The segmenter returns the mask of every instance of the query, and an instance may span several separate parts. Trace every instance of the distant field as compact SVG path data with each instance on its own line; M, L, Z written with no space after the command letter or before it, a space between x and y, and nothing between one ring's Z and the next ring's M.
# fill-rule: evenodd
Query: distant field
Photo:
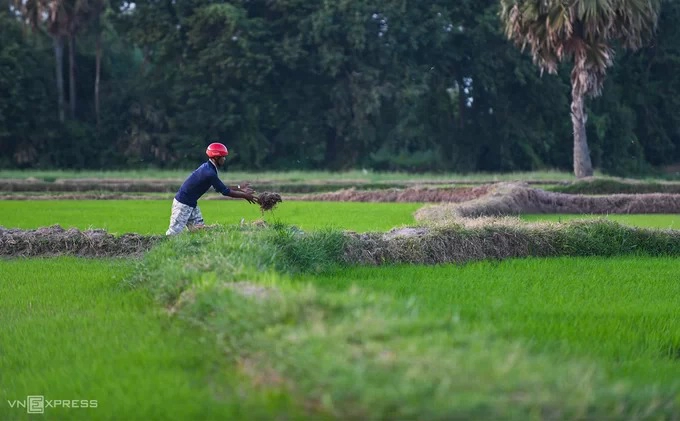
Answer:
M0 227L29 229L58 224L65 228L74 227L81 229L98 228L114 233L136 232L143 234L157 234L164 233L169 223L171 200L55 200L51 201L0 201ZM413 203L317 202L282 202L273 212L268 212L263 216L258 207L239 200L208 200L199 203L207 224L239 224L242 218L248 223L262 219L268 222L280 222L297 226L304 229L336 228L360 232L375 231L385 231L395 227L416 224L412 214L423 204ZM680 215L607 215L608 219L628 225L647 228L680 229ZM542 215L522 215L522 219L528 221L565 221L575 219L604 217L599 215Z
M143 234L160 234L165 232L169 223L171 200L61 200L37 201L0 201L0 227L30 229L58 224L65 228L74 227L81 229L97 228L120 234L131 232ZM386 231L395 227L416 224L412 214L423 204L413 203L318 202L282 202L273 212L268 212L263 216L258 207L239 200L207 200L199 203L207 224L239 224L242 218L247 223L262 219L269 223L280 222L306 229L334 228L360 232L377 231ZM621 223L639 227L680 229L680 215L610 215L606 217ZM603 216L555 215L543 214L539 215L523 215L522 219L528 221L563 221L582 218L595 218Z
M87 200L83 201L71 200L57 200L53 201L0 201L0 227L30 229L58 224L65 228L74 227L81 229L98 228L120 234L131 232L146 234L164 234L168 226L172 201L146 200ZM305 229L331 228L352 230L360 232L373 231L385 231L397 226L415 224L413 213L422 205L415 203L309 202L283 202L272 212L268 212L263 216L258 206L249 204L242 200L211 200L198 202L207 224L239 224L242 218L247 223L262 219L268 222L278 221Z
M577 219L592 219L603 218L623 224L633 226L649 228L672 229L680 229L680 215L676 214L622 214L600 215L581 215L559 214L528 214L521 216L521 219L530 222L541 221L564 222Z

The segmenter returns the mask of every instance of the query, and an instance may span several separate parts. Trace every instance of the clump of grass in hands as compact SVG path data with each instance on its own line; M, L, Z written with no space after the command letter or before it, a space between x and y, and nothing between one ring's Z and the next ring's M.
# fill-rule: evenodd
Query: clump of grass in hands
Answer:
M281 194L269 192L263 192L258 195L258 201L260 208L262 212L269 211L273 210L277 205L278 203L282 202L282 199L280 195Z

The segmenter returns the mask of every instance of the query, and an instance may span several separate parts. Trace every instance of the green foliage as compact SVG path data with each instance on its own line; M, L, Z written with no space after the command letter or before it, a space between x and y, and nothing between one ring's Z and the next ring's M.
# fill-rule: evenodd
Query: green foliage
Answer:
M599 220L597 221L573 221L565 224L554 240L554 255L559 256L563 255L572 256L615 256L633 254L648 256L680 256L680 243L677 236L656 230L629 228L610 220Z
M129 290L120 288L121 280L131 275L135 265L128 261L60 258L3 260L0 264L0 305L5 310L0 314L2 351L0 355L0 392L3 396L0 412L1 419L29 420L36 415L26 414L26 408L10 407L7 401L24 400L30 395L43 395L46 400L97 400L97 408L45 407L44 419L110 420L113 415L130 420L153 419L210 419L217 414L232 419L246 419L242 414L261 419L286 414L296 419L300 412L285 395L255 389L243 380L235 367L227 365L213 336L180 320L169 322L165 311L159 311L158 305L144 289Z
M270 240L279 250L278 269L289 273L304 272L320 272L328 270L330 266L341 264L346 240L345 236L339 230L325 229L319 230L306 234L297 227L279 223L274 225Z
M631 385L631 393L645 400L644 383L657 385L654 389L671 397L679 389L677 367L671 350L678 348L678 330L671 329L677 305L675 275L676 258L591 258L518 259L499 262L479 262L462 265L417 266L405 265L375 268L357 267L301 278L325 291L350 293L353 287L419 303L421 316L443 317L448 314L479 329L490 324L495 326L500 337L525 338L535 353L558 353L570 357L585 356L609 373L613 381Z
M430 171L438 168L442 168L442 161L441 154L436 150L410 151L403 148L395 153L388 151L384 146L376 152L370 155L372 161L374 162L373 167L379 170L397 171L418 172Z
M137 274L129 283L133 285L145 284L165 306L175 303L183 292L193 284L204 282L213 282L216 276L226 281L235 281L263 279L270 275L280 250L262 241L260 232L254 229L231 227L178 236L153 249L145 255L144 262ZM252 270L260 272L256 279L252 278Z
M66 131L57 125L57 112L49 105L57 95L46 76L53 68L50 61L50 45L36 36L24 36L24 31L19 23L9 17L3 10L0 15L0 149L0 162L6 166L32 167L40 160L41 154L50 143L57 141Z
M663 303L667 295L673 296L672 260L564 261L539 260L515 261L465 266L412 267L386 267L379 270L341 267L326 260L339 245L336 236L329 232L296 247L308 234L302 234L292 227L278 225L273 230L229 229L214 235L198 235L173 238L146 255L140 280L177 314L215 333L229 360L246 367L249 382L264 378L274 385L281 385L316 416L368 419L463 416L467 418L527 417L536 412L606 418L650 408L650 402L662 402L651 410L661 418L676 413L672 401L678 386L668 351L677 345L677 339L665 330L673 316L674 303ZM649 364L664 364L671 372L659 379ZM658 282L649 282L634 270L638 263ZM624 373L617 370L619 358L634 358ZM593 310L613 312L610 317L592 317ZM598 241L612 232L591 231ZM620 291L625 296L612 300L612 290ZM553 280L544 278L546 273L561 274ZM634 297L636 312L627 301ZM595 273L605 280L598 284ZM654 309L654 316L644 309Z
M89 22L79 30L76 45L78 116L70 121L59 123L52 40L42 31L23 36L20 23L1 10L0 95L0 161L5 167L56 168L186 168L202 161L204 144L219 139L230 146L230 167L243 170L341 170L357 168L415 171L524 171L571 167L571 124L565 112L569 105L569 73L560 67L558 77L541 77L527 56L510 47L502 35L498 0L471 2L340 1L317 4L296 0L261 2L190 0L178 3L141 0L131 10L128 2L113 2L99 18L100 26ZM663 2L656 42L635 55L617 52L618 62L611 70L605 96L592 102L588 127L594 161L600 170L615 174L640 174L680 160L676 117L678 82L674 66L680 55L676 21L680 13L677 2ZM98 28L102 28L101 116L98 123L94 111L95 52Z

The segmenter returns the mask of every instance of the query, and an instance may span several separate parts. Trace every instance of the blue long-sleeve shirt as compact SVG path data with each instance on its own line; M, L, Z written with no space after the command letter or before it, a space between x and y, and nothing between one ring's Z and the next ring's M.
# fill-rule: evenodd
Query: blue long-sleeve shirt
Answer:
M191 207L196 207L199 198L208 191L211 186L218 192L225 196L229 194L230 190L219 178L215 165L209 161L207 161L197 168L183 183L175 197L177 201Z

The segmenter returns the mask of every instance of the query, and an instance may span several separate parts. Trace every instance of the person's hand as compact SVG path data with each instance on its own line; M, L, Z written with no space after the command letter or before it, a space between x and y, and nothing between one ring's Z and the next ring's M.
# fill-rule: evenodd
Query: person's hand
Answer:
M259 198L250 193L245 193L244 191L244 199L248 201L249 203L254 204L259 204Z
M256 191L250 187L250 183L246 182L238 185L238 190L248 194L252 194Z

